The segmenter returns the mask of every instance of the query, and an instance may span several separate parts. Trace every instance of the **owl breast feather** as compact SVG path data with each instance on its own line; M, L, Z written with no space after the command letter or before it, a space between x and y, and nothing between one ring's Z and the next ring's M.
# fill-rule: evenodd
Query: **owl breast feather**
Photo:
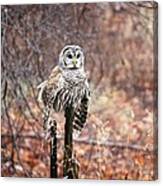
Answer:
M74 74L74 73L70 75L70 73L66 73L68 74L65 74L61 77L58 85L58 89L57 89L53 98L53 107L56 112L58 112L64 110L70 105L71 105L76 109L80 105L81 101L81 100L87 92L88 90L88 86L87 81L85 75L80 76L80 74L78 73Z

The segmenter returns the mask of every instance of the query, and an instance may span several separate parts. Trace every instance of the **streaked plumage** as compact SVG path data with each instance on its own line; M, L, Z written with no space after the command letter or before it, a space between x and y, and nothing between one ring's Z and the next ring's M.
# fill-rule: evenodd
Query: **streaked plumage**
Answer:
M77 131L81 131L86 121L89 98L90 92L86 74L84 71L84 56L82 50L79 46L70 45L67 46L61 51L59 59L59 65L54 68L51 73L47 80L40 84L38 87L40 89L39 94L39 100L43 102L44 108L44 128L49 131L51 121L54 120L51 116L51 113L55 111L56 112L65 111L66 108L71 104L75 110L73 126Z

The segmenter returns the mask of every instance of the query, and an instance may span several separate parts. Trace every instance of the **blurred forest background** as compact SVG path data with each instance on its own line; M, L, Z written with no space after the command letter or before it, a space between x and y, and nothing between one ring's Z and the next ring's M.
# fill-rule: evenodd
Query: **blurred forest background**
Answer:
M83 130L81 135L78 139L74 140L74 150L80 165L79 178L98 179L127 179L150 180L155 179L157 172L157 146L156 142L157 122L156 118L157 104L156 96L157 92L157 57L153 53L158 51L155 42L157 39L157 4L153 2L109 3L79 4L24 5L1 6L1 67L2 71L1 84L1 157L2 176L39 177L49 177L49 165L50 161L49 150L49 144L45 141L42 126L42 107L37 100L37 85L47 78L52 69L57 63L60 50L67 44L77 44L83 47L86 55L86 64L85 68L89 73L89 78L91 86L91 103L86 126ZM64 120L63 114L55 114L58 124L58 146L59 150L58 157L59 175L62 179Z

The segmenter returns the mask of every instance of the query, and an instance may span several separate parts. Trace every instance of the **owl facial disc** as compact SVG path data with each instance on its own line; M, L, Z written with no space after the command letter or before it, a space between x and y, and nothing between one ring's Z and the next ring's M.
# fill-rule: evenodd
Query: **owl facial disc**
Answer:
M83 51L81 47L77 45L68 45L64 47L61 52L59 58L59 66L63 69L75 70L76 69L83 69L84 67L84 56Z

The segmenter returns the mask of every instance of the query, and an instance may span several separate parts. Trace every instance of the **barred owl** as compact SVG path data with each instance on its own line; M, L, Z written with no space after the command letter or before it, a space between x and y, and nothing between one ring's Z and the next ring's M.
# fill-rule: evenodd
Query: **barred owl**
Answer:
M82 48L78 46L74 45L66 45L62 50L59 56L59 61L58 65L52 71L48 79L43 82L38 86L39 90L39 95L38 99L43 103L44 107L44 112L43 116L44 124L44 128L49 136L50 124L53 120L50 113L55 112L65 111L67 107L71 105L73 107L74 111L73 129L75 129L74 136L77 136L80 132L84 125L86 121L87 116L88 104L90 95L90 91L88 83L87 76L84 70L84 54Z

